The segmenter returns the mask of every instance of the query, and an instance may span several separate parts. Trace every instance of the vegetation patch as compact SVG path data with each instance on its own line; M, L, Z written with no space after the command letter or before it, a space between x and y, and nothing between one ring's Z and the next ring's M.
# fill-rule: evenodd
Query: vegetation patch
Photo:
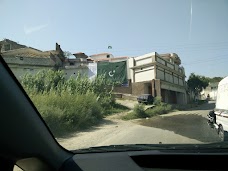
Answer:
M22 77L21 82L22 85L26 91L52 132L57 137L76 130L89 127L95 124L105 116L109 114L120 112L128 110L128 108L122 106L116 103L114 98L112 96L112 91L115 83L108 80L102 75L95 78L96 79L91 80L87 77L80 74L78 74L76 78L71 78L66 80L62 71L43 70L34 75L27 74Z
M154 105L157 105L153 107L152 108L145 111L145 106L141 104L136 104L132 112L129 113L122 117L123 120L128 120L140 118L152 117L154 116L168 113L172 111L172 106L168 104L162 102L162 101L161 97L156 97L154 100Z

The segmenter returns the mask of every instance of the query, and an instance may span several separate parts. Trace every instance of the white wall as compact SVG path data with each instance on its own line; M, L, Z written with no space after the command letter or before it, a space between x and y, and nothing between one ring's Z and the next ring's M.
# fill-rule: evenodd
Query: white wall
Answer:
M31 74L35 74L40 71L44 69L52 69L52 67L45 67L29 66L19 66L9 65L10 68L13 73L18 80L20 80L22 76L26 74L27 73Z
M152 53L145 54L140 56L134 57L135 60L141 60L146 59L146 58L155 56L156 52L152 52Z
M135 69L135 82L152 81L150 80L155 79L154 70L154 66L150 66L148 67L147 67Z
M129 69L132 68L134 65L134 58L130 58L126 61L129 61L127 62L128 64L128 68L127 68L129 71L129 79L133 80L132 81L132 82L136 81L134 79L134 73L133 69Z
M104 59L107 58L107 55L111 56L108 58L113 58L115 57L111 54L98 54L96 55L93 56L93 55L90 56L91 58L96 60L100 59Z
M83 75L88 76L88 68L67 68L69 69L65 69L63 70L65 74L65 78L68 79L72 76L72 77L76 78L78 74L79 73Z
M88 77L91 79L95 78L97 75L97 63L89 63L88 66Z

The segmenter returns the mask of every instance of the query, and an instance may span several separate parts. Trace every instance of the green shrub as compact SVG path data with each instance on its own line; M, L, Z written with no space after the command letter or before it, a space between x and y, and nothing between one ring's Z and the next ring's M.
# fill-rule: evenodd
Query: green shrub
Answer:
M26 73L21 79L21 83L25 89L26 88L28 90L33 90L31 91L39 92L50 91L51 89L55 89L55 91L58 87L59 86L64 83L65 80L63 71L46 70L42 70L37 73L33 75L31 74Z
M151 117L154 116L162 114L165 114L171 111L172 111L172 106L168 104L165 103L161 103L161 105L153 107L153 108L146 111L146 114Z
M87 93L84 95L72 95L68 92L62 92L60 95L52 90L51 92L41 94L38 94L31 96L32 100L40 113L51 130L57 136L64 132L82 128L90 126L94 124L103 117L102 112L101 105L97 101L97 96L92 93Z
M138 118L143 118L147 117L147 115L144 109L144 105L140 104L136 104L133 109L133 111L134 115Z
M144 109L144 105L142 104L136 104L133 109L133 111L122 117L122 119L127 120L140 118L144 118L148 117L148 116L145 111Z
M134 112L129 112L131 113L128 113L124 116L122 116L123 121L124 120L128 120L137 119L137 118Z
M87 77L82 75L79 73L76 78L71 77L69 80L65 80L63 71L46 70L42 70L35 74L27 74L22 77L21 83L39 111L48 125L55 134L61 134L61 132L90 126L94 124L105 115L114 112L120 111L116 105L115 99L112 96L113 85L117 84L106 79L104 75L97 76L95 79L91 80Z
M162 104L162 97L160 96L158 96L154 98L154 100L153 104L157 106Z

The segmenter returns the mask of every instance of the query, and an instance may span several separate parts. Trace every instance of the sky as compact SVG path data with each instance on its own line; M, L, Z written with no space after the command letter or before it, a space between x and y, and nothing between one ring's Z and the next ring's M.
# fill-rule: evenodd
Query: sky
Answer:
M193 72L196 74L212 77L219 76L223 77L228 75L228 0L111 0L35 0L22 0L18 1L12 0L0 0L1 21L0 28L0 40L7 38L25 45L42 50L54 50L56 42L60 44L63 51L68 51L72 53L83 52L88 55L106 52L111 53L116 57L121 56L127 56L132 57L141 55L152 52L163 53L177 53L180 57L186 73L186 78ZM107 48L112 45L112 49Z

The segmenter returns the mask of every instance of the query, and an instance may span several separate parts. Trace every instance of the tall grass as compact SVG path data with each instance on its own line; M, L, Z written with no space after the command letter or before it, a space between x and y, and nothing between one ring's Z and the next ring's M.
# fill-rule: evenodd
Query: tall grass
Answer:
M74 130L87 127L94 124L103 117L101 105L97 101L97 96L92 93L87 93L83 95L73 95L66 91L60 93L60 94L53 91L43 93L38 93L31 96L31 98L40 113L53 133L58 136L66 132L67 131Z
M93 125L99 121L104 115L113 111L116 105L115 101L112 97L112 93L113 87L115 83L110 81L106 80L104 76L97 76L95 79L91 80L88 77L78 74L76 78L71 78L67 80L64 77L64 73L61 71L43 70L34 75L28 74L22 76L21 83L34 103L40 113L54 134L54 135L58 136L63 134L67 131L79 129L87 127Z

